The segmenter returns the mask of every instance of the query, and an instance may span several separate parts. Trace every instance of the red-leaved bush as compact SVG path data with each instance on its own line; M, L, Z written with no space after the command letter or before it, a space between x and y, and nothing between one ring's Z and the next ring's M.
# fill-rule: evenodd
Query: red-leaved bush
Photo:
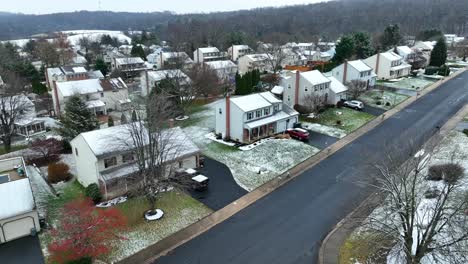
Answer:
M59 225L51 231L52 236L54 240L48 247L51 257L51 262L56 263L64 263L85 258L96 258L111 252L112 241L126 239L117 234L126 228L127 224L126 218L118 209L112 208L104 209L96 208L92 200L88 198L80 198L66 204L63 208Z

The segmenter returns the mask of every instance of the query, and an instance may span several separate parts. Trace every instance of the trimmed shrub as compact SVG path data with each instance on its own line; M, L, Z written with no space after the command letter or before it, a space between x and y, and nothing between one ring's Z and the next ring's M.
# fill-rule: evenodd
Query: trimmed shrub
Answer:
M52 163L48 165L48 179L49 183L57 183L63 181L68 181L71 177L69 170L69 166L67 164L60 162L56 163Z
M342 122L341 120L336 120L336 124L340 126L341 126Z
M468 129L464 129L463 132L467 137L468 135Z
M449 66L445 65L442 65L438 70L438 75L447 76L449 76L450 72L450 70Z
M340 100L341 101L338 101L336 105L338 109L339 108L342 108L344 105L344 101Z
M428 180L439 181L443 179L447 182L452 184L456 183L458 179L462 177L464 173L464 169L459 164L449 163L445 163L447 164L434 165L429 168L428 175Z
M386 102L385 105L386 106L391 106L391 103L390 102Z
M93 262L91 257L82 257L82 258L75 260L66 262L66 264L92 264Z
M381 101L377 101L376 104L377 105L381 105L383 103Z
M427 68L426 66L425 73L427 75L432 75L436 74L439 70L439 67L432 66L428 66Z
M294 111L295 109L298 113L302 114L306 114L310 113L309 109L306 107L302 105L297 104L295 105L294 106Z
M99 203L102 199L102 195L98 186L96 183L92 183L85 188L85 195L90 198L92 199L95 204Z

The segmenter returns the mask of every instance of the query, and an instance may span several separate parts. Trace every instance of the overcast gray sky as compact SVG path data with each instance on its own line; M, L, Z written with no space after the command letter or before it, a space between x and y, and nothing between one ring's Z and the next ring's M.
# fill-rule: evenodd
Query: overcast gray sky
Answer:
M28 14L41 14L61 12L70 12L80 10L100 10L123 11L135 12L174 11L178 13L206 12L219 11L226 11L242 9L249 9L259 7L303 4L327 1L325 0L232 0L70 0L2 0L0 7L1 11L25 13Z

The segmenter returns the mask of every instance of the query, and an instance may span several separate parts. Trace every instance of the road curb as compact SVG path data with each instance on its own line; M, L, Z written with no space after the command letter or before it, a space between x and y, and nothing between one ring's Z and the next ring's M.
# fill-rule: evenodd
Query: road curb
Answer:
M318 264L335 264L339 263L339 255L342 245L349 236L362 222L385 198L382 194L377 192L378 193L373 193L368 197L356 208L338 223L336 225L327 235L323 240L320 246L318 257ZM438 142L457 126L457 124L462 121L465 116L468 115L468 105L465 105L443 125L438 134L436 134L429 139L425 144L426 145Z
M305 171L313 167L317 164L377 126L387 119L407 106L444 83L453 78L466 71L466 68L459 71L451 76L428 87L418 96L412 97L382 115L377 117L343 138L292 168L288 171L266 183L221 209L165 238L154 244L116 263L122 264L143 263L151 263L162 256L166 255L176 248L182 245L228 219L235 214L279 188Z

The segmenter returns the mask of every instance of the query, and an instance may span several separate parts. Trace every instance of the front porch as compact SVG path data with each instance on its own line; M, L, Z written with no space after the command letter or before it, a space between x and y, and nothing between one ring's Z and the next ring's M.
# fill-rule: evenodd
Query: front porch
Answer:
M46 132L46 128L45 123L43 120L34 120L34 119L29 122L17 122L15 125L15 129L17 134L21 136L28 137L32 136L37 134Z
M87 106L87 108L91 110L96 116L100 116L107 115L107 110L106 105L103 101L99 100L91 100L86 102Z
M252 128L244 128L243 137L243 143L248 143L267 137L272 136L276 134L277 126L276 122L268 124L267 124Z

